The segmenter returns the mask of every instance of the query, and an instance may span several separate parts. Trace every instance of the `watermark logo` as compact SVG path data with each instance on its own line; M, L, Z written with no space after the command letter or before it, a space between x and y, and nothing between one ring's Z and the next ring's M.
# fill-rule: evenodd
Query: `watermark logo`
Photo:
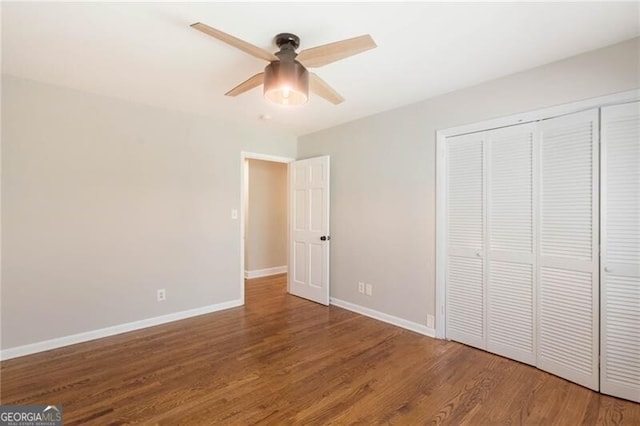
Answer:
M0 426L60 426L63 424L62 415L62 405L34 405L20 406L0 405Z

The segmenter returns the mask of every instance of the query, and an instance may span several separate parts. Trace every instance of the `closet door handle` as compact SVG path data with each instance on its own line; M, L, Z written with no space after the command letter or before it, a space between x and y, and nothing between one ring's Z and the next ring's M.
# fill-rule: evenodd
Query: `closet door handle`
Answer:
M604 267L604 272L610 273L611 271L612 273L612 268L608 267Z

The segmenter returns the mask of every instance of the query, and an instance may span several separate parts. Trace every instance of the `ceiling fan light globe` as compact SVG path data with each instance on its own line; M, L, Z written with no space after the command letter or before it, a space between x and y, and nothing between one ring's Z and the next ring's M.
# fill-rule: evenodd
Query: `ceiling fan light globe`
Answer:
M265 69L264 76L264 95L266 99L277 104L291 106L304 104L308 101L309 85L309 74L305 67L299 63L294 61L290 62L274 61L269 64Z

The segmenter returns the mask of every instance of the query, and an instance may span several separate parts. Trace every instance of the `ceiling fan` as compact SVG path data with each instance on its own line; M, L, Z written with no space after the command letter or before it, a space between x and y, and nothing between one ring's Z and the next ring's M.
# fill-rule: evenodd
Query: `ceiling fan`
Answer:
M308 72L307 68L317 68L377 47L370 35L364 35L303 50L297 53L300 42L299 36L289 33L283 33L276 35L275 42L280 50L274 54L252 44L199 22L190 26L251 55L269 62L264 71L253 76L227 92L225 96L237 96L264 83L264 95L268 100L283 105L299 105L307 102L309 90L332 103L337 105L344 101L343 97L319 77L313 73Z

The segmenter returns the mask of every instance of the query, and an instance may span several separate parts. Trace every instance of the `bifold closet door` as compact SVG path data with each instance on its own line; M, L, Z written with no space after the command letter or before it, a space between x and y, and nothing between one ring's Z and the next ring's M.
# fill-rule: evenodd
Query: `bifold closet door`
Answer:
M487 350L526 363L535 365L536 360L534 332L535 325L534 318L535 304L534 284L535 280L534 217L534 148L538 123L530 123L494 130L487 133L487 248L487 331Z
M485 316L485 297L484 286L485 278L484 255L485 238L484 191L484 133L472 134L447 138L446 154L447 162L447 195L446 300L446 332L447 338L480 348L485 348L484 320Z
M599 207L598 144L599 135L598 110L596 109L542 121L540 125L539 233L538 238L537 352L537 367L594 390L599 390L598 350L599 346L599 273L598 250Z
M605 393L640 402L640 103L639 102L601 108L602 127L601 212L602 219L601 254L601 391Z

